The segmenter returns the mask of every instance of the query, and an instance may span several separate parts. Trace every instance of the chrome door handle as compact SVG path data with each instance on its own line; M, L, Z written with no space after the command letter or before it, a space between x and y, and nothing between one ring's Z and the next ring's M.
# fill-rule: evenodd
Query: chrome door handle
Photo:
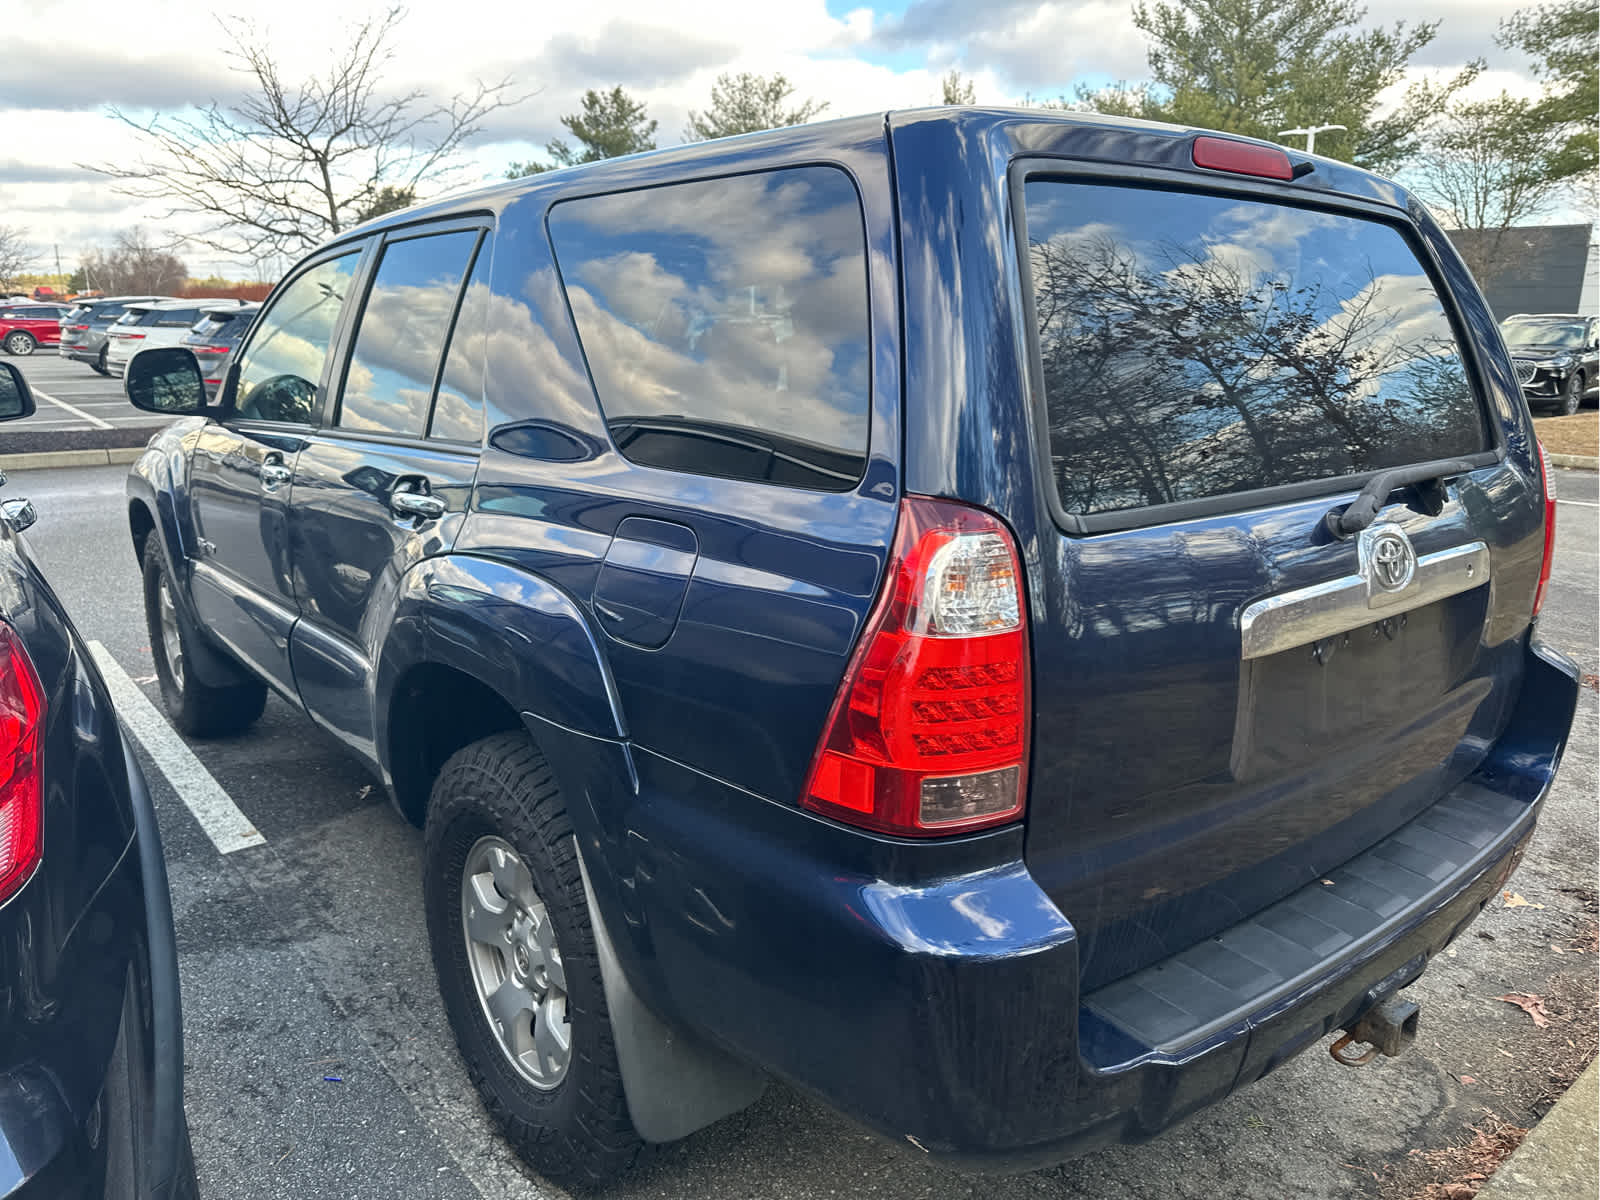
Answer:
M407 491L396 491L391 494L389 503L392 512L397 516L422 520L435 520L443 516L446 510L446 504L442 499L426 493Z
M292 469L280 463L266 462L260 467L260 479L264 487L274 487L289 483L292 478Z

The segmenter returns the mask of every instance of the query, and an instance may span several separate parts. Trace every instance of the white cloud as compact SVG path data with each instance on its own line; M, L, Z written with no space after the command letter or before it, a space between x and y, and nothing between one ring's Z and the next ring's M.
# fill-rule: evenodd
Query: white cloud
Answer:
M1077 76L1141 78L1146 72L1144 44L1122 0L1000 0L977 6L962 0L915 0L901 16L881 16L865 5L835 17L824 0L752 5L743 0L607 0L492 19L496 36L485 37L486 19L465 19L459 4L415 0L396 36L386 78L396 90L418 88L439 99L510 75L527 100L492 116L469 152L465 178L496 179L508 162L539 155L586 88L620 84L648 104L662 145L677 143L690 109L703 107L719 72L784 72L797 86L797 96L828 100L830 117L934 102L943 70L956 63L975 84L980 103L1010 103L1026 92L1049 96L1068 90ZM283 0L263 8L181 0L141 0L138 20L118 22L115 38L84 42L86 11L79 0L30 0L25 21L0 58L0 111L8 132L0 184L6 223L24 226L36 247L61 244L65 261L131 223L150 220L158 233L193 234L194 224L161 219L161 208L128 200L121 209L102 197L90 203L68 173L77 162L130 161L138 152L134 133L103 115L103 105L118 104L139 113L226 97L233 82L218 21L246 12L280 58L286 79L325 70L330 50L347 34L357 9L316 0ZM1414 0L1406 19L1441 21L1439 36L1418 61L1442 73L1480 53L1497 69L1477 90L1529 90L1524 64L1492 45L1496 25L1518 7L1512 0ZM187 255L193 271L232 267L196 246Z

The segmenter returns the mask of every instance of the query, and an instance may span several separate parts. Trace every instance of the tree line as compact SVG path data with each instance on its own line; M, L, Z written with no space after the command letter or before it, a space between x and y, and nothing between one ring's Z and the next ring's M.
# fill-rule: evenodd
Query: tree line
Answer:
M1549 0L1501 22L1499 45L1524 56L1542 88L1536 97L1465 98L1486 64L1474 59L1449 78L1413 81L1394 102L1393 90L1440 31L1439 21L1369 27L1356 0L1158 0L1135 5L1132 19L1148 42L1148 78L1046 98L1024 97L1021 104L1140 117L1276 140L1281 130L1307 125L1342 124L1318 140L1317 152L1398 177L1457 227L1501 230L1526 222L1576 194L1591 202L1597 173L1597 49L1600 45L1600 0ZM470 180L462 152L494 113L524 101L512 80L482 81L442 102L417 90L396 93L382 79L404 12L395 8L353 26L321 73L292 79L252 24L224 18L231 64L245 78L242 99L140 121L114 108L109 113L136 132L141 151L120 163L85 163L127 195L165 206L162 215L200 220L192 240L238 261L258 264L259 275L356 224ZM619 86L585 91L540 160L508 164L510 178L655 148L660 127L644 102ZM800 97L783 73L719 75L705 108L691 111L680 138L692 142L807 122L830 110L827 99ZM974 83L954 68L940 80L940 103L975 103ZM0 227L0 284L18 256L20 231ZM1490 240L1472 267L1483 277L1497 269Z

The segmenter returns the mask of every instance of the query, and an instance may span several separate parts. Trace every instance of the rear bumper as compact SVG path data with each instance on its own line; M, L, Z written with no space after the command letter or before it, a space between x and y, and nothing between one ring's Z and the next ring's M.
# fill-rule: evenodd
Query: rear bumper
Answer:
M1266 1073L1412 981L1493 897L1522 854L1563 752L1577 697L1576 668L1535 645L1513 720L1472 777L1409 825L1331 875L1337 886L1283 901L1214 939L1242 943L1279 925L1284 904L1306 909L1300 930L1299 966L1242 977L1194 978L1193 949L1139 973L1144 1004L1125 980L1080 997L1076 934L1019 860L999 865L921 880L895 878L916 852L878 858L875 871L841 869L823 832L798 813L787 827L729 839L686 794L691 780L640 755L640 802L632 834L653 851L626 888L630 925L649 931L629 966L640 994L662 996L667 1016L693 1026L740 1055L803 1087L890 1139L976 1170L1013 1170L1045 1165L1107 1143L1142 1141ZM1342 889L1366 901L1336 915L1324 892ZM762 824L781 820L762 804Z

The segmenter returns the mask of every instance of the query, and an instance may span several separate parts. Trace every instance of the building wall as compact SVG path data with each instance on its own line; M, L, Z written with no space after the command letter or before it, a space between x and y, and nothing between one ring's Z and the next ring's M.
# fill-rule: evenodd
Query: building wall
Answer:
M1489 278L1478 281L1497 319L1516 313L1595 313L1600 306L1600 264L1591 224L1570 225L1515 227L1505 230L1454 230L1448 235L1470 262L1481 256L1473 253L1500 239L1491 257L1502 265Z

